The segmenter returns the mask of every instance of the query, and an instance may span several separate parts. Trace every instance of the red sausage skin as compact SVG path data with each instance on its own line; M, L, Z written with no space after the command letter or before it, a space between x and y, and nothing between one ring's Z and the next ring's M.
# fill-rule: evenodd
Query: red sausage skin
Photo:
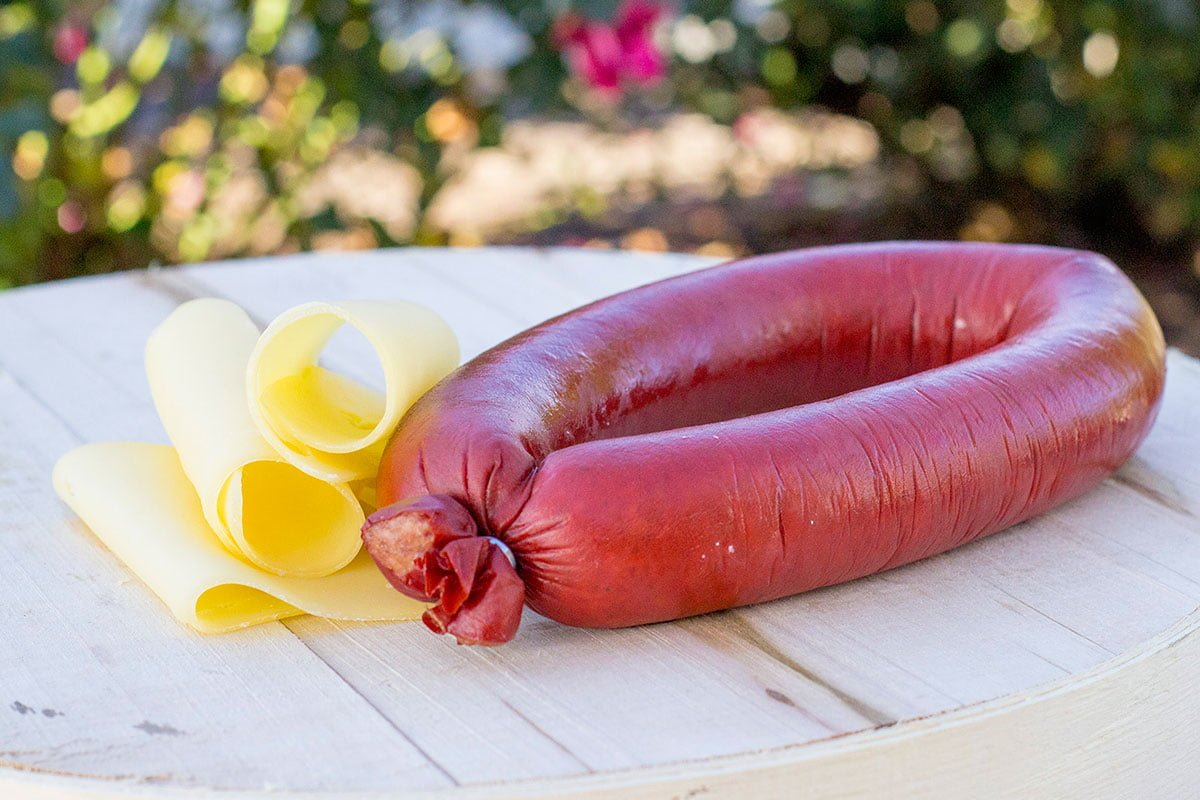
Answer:
M437 603L424 621L464 643L497 644L516 634L523 600L538 613L577 627L617 627L667 620L759 602L861 577L942 552L1027 519L1092 488L1130 457L1155 419L1164 383L1164 345L1160 328L1141 295L1113 264L1093 253L1042 247L937 243L888 243L813 249L750 259L651 284L583 307L524 332L469 362L436 386L408 412L385 453L377 485L382 508L363 528L366 548L399 591ZM512 550L516 571L495 539Z

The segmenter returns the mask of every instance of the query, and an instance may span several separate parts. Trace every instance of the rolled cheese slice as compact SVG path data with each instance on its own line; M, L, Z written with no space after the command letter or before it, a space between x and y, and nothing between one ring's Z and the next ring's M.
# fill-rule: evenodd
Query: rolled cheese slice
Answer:
M343 569L326 577L286 577L263 572L230 553L213 535L196 492L186 475L175 450L167 446L127 442L87 444L65 455L54 468L54 483L57 493L89 527L165 603L179 620L204 633L218 633L304 613L340 620L409 620L418 618L427 606L396 593L364 552Z
M320 480L284 460L259 433L246 402L246 367L260 335L258 329L241 308L226 300L204 299L184 303L151 335L146 348L146 369L155 405L188 479L194 484L207 524L230 551L262 569L280 575L311 577L329 575L350 563L361 549L360 528L364 521L363 509L347 484Z
M452 330L437 314L421 306L402 301L349 301L338 303L311 303L292 309L275 320L263 334L249 361L248 384L250 410L263 437L288 461L313 476L326 481L353 482L373 481L386 442L409 407L428 389L458 365L459 348ZM375 350L385 383L383 394L319 365L318 360L332 336L346 324L357 330Z

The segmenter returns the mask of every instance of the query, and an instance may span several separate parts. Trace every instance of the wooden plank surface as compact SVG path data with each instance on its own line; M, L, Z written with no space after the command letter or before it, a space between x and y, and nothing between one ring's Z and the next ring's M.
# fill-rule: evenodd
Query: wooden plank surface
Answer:
M1097 491L1057 512L953 553L856 583L756 607L675 623L621 631L578 631L530 615L517 641L498 649L458 648L412 624L360 625L301 618L216 638L182 629L53 497L47 476L56 456L80 441L122 438L164 441L142 376L142 349L147 333L180 302L196 296L220 295L241 303L261 322L302 301L386 295L426 303L450 320L468 357L531 324L611 292L703 265L692 258L551 250L412 250L294 257L84 280L0 294L0 634L9 647L0 653L0 767L104 778L111 792L150 787L278 788L302 792L490 787L499 782L604 777L827 742L857 731L883 730L1075 678L1150 645L1200 605L1200 460L1200 369L1182 355L1171 356L1168 397L1160 422L1134 461ZM374 372L362 344L346 337L329 349L330 363L371 381Z

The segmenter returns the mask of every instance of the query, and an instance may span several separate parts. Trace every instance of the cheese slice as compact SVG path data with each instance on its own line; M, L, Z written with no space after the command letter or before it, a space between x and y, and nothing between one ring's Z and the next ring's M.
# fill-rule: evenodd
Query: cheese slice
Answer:
M329 575L351 562L361 549L360 529L366 517L352 489L343 482L326 482L304 472L280 456L259 433L246 402L246 366L259 338L259 330L240 307L222 299L202 299L183 304L154 331L146 345L146 371L155 404L166 432L176 448L184 472L196 489L207 524L231 552L274 574L310 577Z
M353 482L356 487L375 476L386 442L409 407L429 388L457 366L460 352L453 331L437 314L421 306L401 301L350 301L338 303L311 303L292 309L275 320L263 334L250 358L247 381L251 413L262 435L282 457L310 475L331 482ZM385 390L382 394L318 364L323 349L342 325L351 325L373 348L383 372Z
M223 632L303 613L344 620L409 620L418 618L427 606L395 592L364 551L342 570L324 577L285 577L262 571L233 555L220 543L207 522L197 494L184 471L175 450L168 446L125 442L87 444L65 455L55 467L54 484L58 494L107 546L167 605L176 618L202 632Z

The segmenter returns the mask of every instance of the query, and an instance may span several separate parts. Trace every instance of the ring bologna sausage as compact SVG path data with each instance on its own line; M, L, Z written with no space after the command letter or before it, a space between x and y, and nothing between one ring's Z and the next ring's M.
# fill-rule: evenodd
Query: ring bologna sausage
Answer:
M385 452L377 483L382 508L363 526L365 546L395 587L434 604L424 618L429 627L471 644L498 644L513 637L524 601L538 613L577 627L618 627L667 620L773 599L871 574L940 553L1034 516L1095 486L1128 459L1154 422L1164 383L1164 341L1148 304L1119 270L1097 254L1046 247L944 243L886 243L812 249L755 258L661 281L596 302L530 329L461 366L417 402L403 420Z

